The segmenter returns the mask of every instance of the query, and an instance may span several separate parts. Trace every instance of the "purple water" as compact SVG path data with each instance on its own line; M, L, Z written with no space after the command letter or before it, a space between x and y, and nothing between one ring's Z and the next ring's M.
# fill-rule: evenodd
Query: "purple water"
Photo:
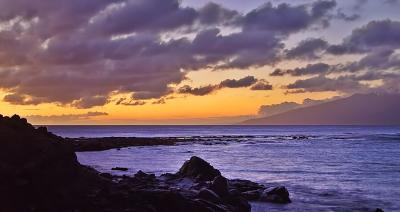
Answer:
M81 163L91 166L101 171L116 174L132 174L139 170L158 174L166 172L176 172L186 159L193 155L200 156L217 168L228 178L238 178L247 179L268 185L285 185L291 194L293 203L286 205L276 205L264 203L252 203L252 211L371 211L378 207L388 211L400 211L400 127L356 127L334 126L180 126L50 126L49 129L59 135L71 137L137 136L144 137L192 137L202 142L198 144L190 144L174 146L132 147L119 150L110 150L98 152L88 152L78 153L78 158ZM110 169L116 166L129 167L129 172L115 172ZM306 136L307 139L293 139L293 136Z

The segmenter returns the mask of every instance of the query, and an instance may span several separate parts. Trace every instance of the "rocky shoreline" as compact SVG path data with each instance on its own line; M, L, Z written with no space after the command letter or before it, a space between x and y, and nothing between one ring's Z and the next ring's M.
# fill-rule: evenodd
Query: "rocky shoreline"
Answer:
M95 138L89 137L73 138L63 138L71 144L76 152L95 151L100 151L112 149L116 149L129 147L140 146L158 146L156 145L166 146L188 144L192 143L208 145L217 144L225 144L235 142L245 142L249 139L255 138L255 136L218 136L202 137L195 136L191 137L101 137ZM311 138L303 135L299 135L297 136L284 136L285 139L298 140L306 140Z
M285 187L267 188L262 185L246 180L229 180L222 176L221 172L202 159L194 156L184 163L177 173L168 173L158 176L140 171L133 176L116 176L106 173L101 173L91 168L79 164L74 151L78 149L67 140L48 132L46 128L35 128L17 115L10 117L0 116L0 176L1 200L0 211L126 211L229 211L246 212L252 210L249 201L262 201L283 204L290 203L289 193ZM142 140L142 145L160 145L159 140ZM119 147L132 144L133 140L121 140ZM173 145L177 141L165 140L162 145ZM112 146L99 146L96 150L104 150ZM83 145L79 147L84 151Z
M174 138L150 138L128 137L103 137L99 138L63 138L73 146L74 151L78 152L93 151L101 151L105 150L122 148L136 146L145 146L168 145L175 145L179 143L185 142L185 140L181 140Z

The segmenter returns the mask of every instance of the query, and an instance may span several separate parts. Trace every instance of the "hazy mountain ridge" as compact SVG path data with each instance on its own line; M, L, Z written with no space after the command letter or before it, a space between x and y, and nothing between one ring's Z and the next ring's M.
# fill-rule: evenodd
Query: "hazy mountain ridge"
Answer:
M283 113L262 118L252 119L239 123L245 125L400 125L400 115L399 111L400 107L400 94L355 94L355 95L345 98L324 103L308 107L296 109Z

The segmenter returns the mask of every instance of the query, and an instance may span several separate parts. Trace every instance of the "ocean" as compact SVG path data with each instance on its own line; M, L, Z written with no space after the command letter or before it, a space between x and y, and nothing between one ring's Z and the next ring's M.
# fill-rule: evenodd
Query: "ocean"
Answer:
M83 152L77 153L78 159L82 164L89 165L101 171L119 175L136 173L138 170L158 174L177 171L184 161L195 155L205 159L222 172L225 177L232 179L237 178L250 180L270 186L282 185L286 186L290 193L293 203L285 205L280 205L264 203L252 203L252 211L372 211L376 208L381 208L387 211L400 211L400 126L391 127L387 126L48 126L49 130L60 136L69 137L179 137L196 140L198 142L172 146L157 146L133 147L95 152ZM129 168L129 172L120 172L110 170L116 166Z

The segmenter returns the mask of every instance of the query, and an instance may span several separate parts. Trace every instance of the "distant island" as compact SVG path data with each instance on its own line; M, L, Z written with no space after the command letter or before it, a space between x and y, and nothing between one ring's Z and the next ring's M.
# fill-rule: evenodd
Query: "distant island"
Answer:
M247 120L240 123L242 125L400 125L400 115L399 111L400 107L400 94L356 94L349 97L336 100L315 105L291 110L286 112L266 117Z

